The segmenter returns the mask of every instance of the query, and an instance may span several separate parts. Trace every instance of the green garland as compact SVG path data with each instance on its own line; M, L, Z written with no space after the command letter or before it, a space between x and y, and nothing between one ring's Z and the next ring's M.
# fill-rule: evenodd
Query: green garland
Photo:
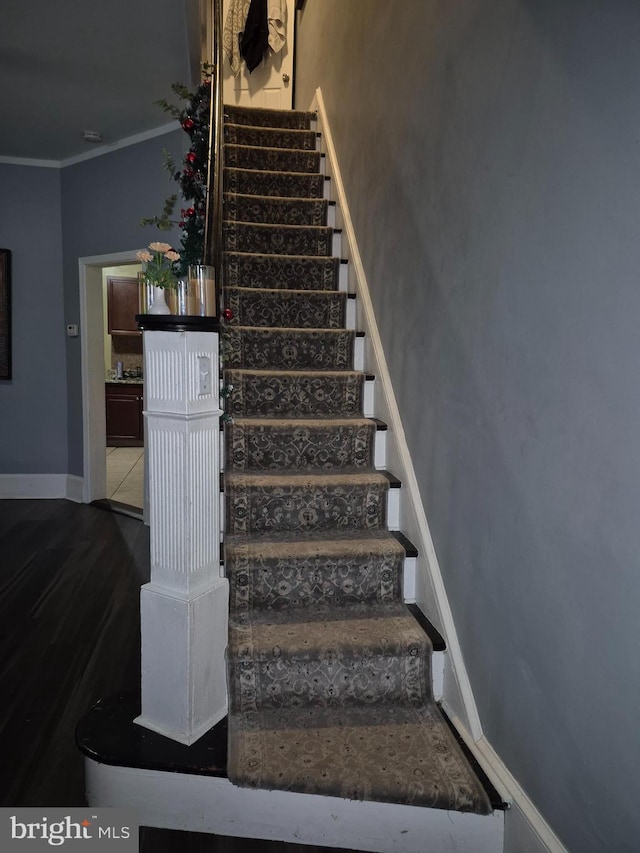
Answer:
M166 199L161 216L141 219L141 226L153 225L162 230L170 230L176 224L182 231L180 250L180 260L175 262L174 271L177 277L186 276L188 265L203 263L207 190L207 173L208 159L212 66L205 63L202 68L203 80L193 93L180 83L172 84L171 89L184 104L180 105L173 104L164 99L154 102L179 121L183 129L190 136L190 147L180 168L176 168L175 162L168 151L164 150L164 168L180 186L180 193L185 205L180 211L180 219L173 218L178 196L174 193Z

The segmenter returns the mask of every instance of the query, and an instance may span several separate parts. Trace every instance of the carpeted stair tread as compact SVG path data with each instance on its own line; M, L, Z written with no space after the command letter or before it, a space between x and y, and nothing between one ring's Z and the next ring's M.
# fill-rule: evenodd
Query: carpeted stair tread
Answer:
M245 145L225 144L224 151L225 165L230 167L271 171L300 172L315 173L319 171L321 156L319 151L305 151L297 149L288 149Z
M233 387L233 392L226 400L228 415L295 417L341 416L346 417L361 415L364 377L361 371L304 371L225 369L223 373L225 385Z
M404 547L394 535L387 530L363 530L355 533L350 530L340 530L336 529L329 534L325 531L318 533L311 531L304 533L265 533L252 537L229 535L225 537L225 552L228 547L245 551L249 554L257 554L263 549L265 556L277 554L281 548L301 549L305 554L320 554L326 541L327 548L339 554L341 548L351 551L369 553L370 549L376 550L380 546L384 548L389 547L393 552L404 553Z
M224 142L228 143L267 147L277 147L291 149L314 150L316 146L316 132L311 130L294 128L273 128L259 125L237 124L230 122L224 122Z
M344 529L355 530L384 528L386 516L386 504L389 482L385 476L376 472L300 473L292 474L286 469L280 472L274 471L254 473L227 472L224 477L224 492L228 533L250 533Z
M225 537L225 559L231 554L239 553L248 559L261 558L268 559L279 558L288 552L293 556L299 555L305 558L321 555L326 551L327 555L340 559L344 554L359 554L367 557L378 553L404 555L405 549L395 536L386 529L370 530L355 532L336 529L329 533L325 532L287 533L267 533L250 537L243 535L229 535Z
M307 486L314 488L342 486L349 488L355 485L367 486L373 484L388 488L390 481L385 473L375 470L367 470L351 469L336 471L297 471L293 472L288 468L225 472L225 485L234 486L241 482L246 485L268 488L289 487Z
M361 418L345 419L253 419L237 418L224 429L226 470L245 470L255 468L270 469L294 468L307 469L345 468L350 466L355 469L372 466L376 426L373 421Z
M322 199L324 194L325 178L319 173L311 173L279 170L275 171L264 170L260 171L236 167L225 166L223 176L224 191L242 194L253 194L257 195L306 199Z
M418 705L429 699L430 660L432 649L430 641L404 606L398 603L354 605L341 608L319 606L317 610L289 609L239 614L230 621L228 659L232 676L241 683L234 697L233 711L241 712L267 708L312 705L330 707L358 704L386 704L391 701Z
M261 253L233 252L223 252L224 280L227 286L278 289L337 290L339 277L339 259L335 257L288 255L277 255Z
M280 225L224 220L223 225L223 247L224 251L313 256L329 256L331 251L334 229L327 226L316 226Z
M316 369L321 370L349 370L353 368L354 353L353 349L355 334L352 330L340 329L313 329L269 328L231 325L225 329L225 364L230 368L239 367L272 370Z
M318 708L314 707L264 710L231 715L228 734L235 745L228 766L229 779L236 785L311 793L360 800L370 800L485 814L491 813L491 802L478 782L454 737L435 704L431 702L417 708L399 704L388 704L381 715L379 707Z
M282 111L269 108L247 107L225 104L223 108L224 119L235 124L247 124L253 126L258 126L300 129L308 129L312 121L315 121L317 117L315 112L295 110Z
M345 323L346 293L335 291L322 291L291 289L237 287L225 287L224 292L225 306L231 310L233 316L227 321L227 325L251 326L338 329L343 328Z
M307 660L318 657L333 660L341 653L361 656L406 654L411 658L420 654L429 655L432 651L430 640L404 605L398 601L375 605L358 603L339 608L320 605L311 612L304 608L290 608L283 612L255 611L249 615L243 614L231 616L231 642L229 654L240 660L249 656L262 660L278 659L284 650L294 658ZM248 641L243 634L250 625L252 649L242 645Z
M319 612L328 605L335 608L349 605L387 603L400 600L402 571L405 552L402 546L386 529L351 532L296 533L295 538L287 531L278 535L268 534L260 536L229 536L225 538L225 570L230 586L230 605L233 613L238 614L262 609L266 611L290 608L313 608L314 612Z
M303 199L269 195L254 195L234 192L224 192L224 218L229 221L233 221L306 226L326 226L328 203L327 199Z

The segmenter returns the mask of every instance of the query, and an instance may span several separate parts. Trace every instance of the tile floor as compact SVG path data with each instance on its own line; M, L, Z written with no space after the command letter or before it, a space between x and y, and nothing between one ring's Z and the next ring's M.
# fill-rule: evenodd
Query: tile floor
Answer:
M106 447L107 481L107 498L130 506L143 508L144 479L144 448L138 447Z

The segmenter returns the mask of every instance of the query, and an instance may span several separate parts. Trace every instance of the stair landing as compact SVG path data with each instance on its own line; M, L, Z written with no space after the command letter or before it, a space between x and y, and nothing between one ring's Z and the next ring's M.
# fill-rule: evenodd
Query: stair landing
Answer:
M160 828L383 853L501 853L504 845L504 807L496 793L492 794L493 814L481 815L381 802L360 801L300 793L240 788L231 784L226 777L227 720L222 721L190 748L131 723L139 711L139 698L133 694L115 696L97 703L80 722L75 736L79 747L85 753L86 793L89 806L134 808L141 825Z

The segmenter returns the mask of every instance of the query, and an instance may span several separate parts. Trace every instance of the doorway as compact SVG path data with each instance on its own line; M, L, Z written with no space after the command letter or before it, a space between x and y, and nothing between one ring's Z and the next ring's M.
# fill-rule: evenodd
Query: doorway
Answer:
M107 447L105 390L110 364L111 353L107 354L106 325L106 307L104 282L108 274L133 275L140 266L134 251L82 258L79 260L83 434L83 502L88 503L108 499L114 491L114 481L122 474L122 483L131 473L138 477L142 469L141 458L142 451L137 448L121 448L125 451L134 450L128 455L137 455L136 459L120 459L115 455L109 466L116 469L107 476ZM146 520L147 490L145 474L143 481L142 513ZM131 490L126 490L120 494L129 494Z
M279 109L291 109L293 105L294 48L296 8L295 0L286 0L285 40L282 48L275 53L269 49L266 57L251 74L243 60L240 66L240 72L237 77L233 76L228 57L223 56L223 100L226 105ZM226 22L231 0L224 0L223 9L223 22Z

